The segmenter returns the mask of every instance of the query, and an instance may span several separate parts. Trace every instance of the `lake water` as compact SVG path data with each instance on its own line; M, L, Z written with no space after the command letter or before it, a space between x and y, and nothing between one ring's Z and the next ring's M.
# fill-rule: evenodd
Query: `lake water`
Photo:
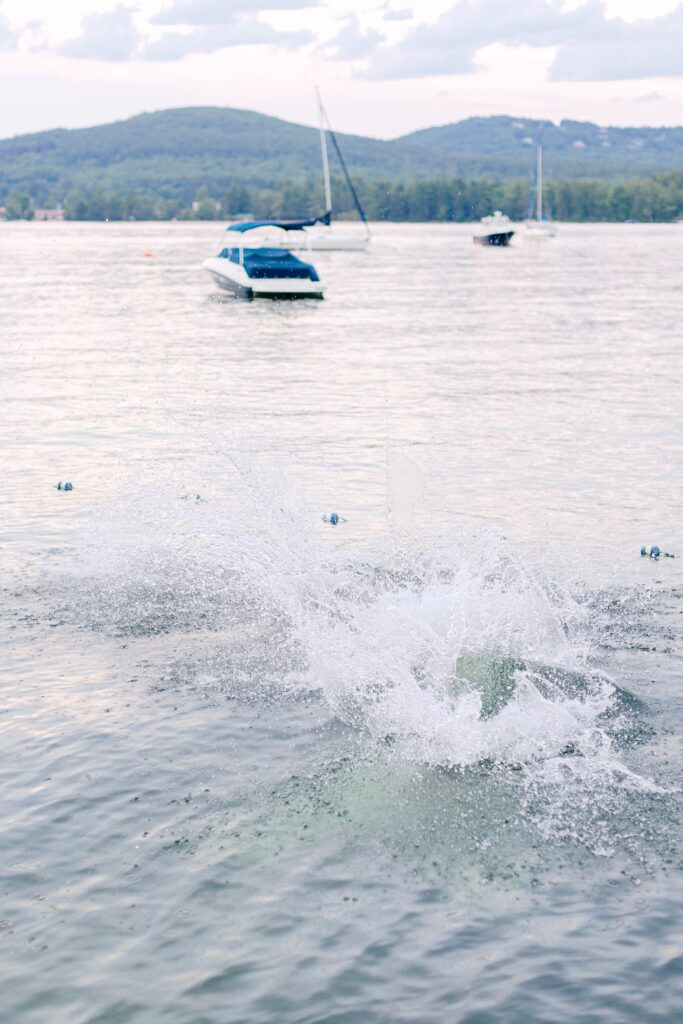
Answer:
M328 287L325 302L270 304L223 300L198 265L219 246L214 224L1 224L0 231L2 386L0 813L0 1018L10 1024L480 1024L673 1022L683 1006L683 880L681 854L683 499L681 226L564 226L552 243L519 240L507 251L474 247L468 226L377 225L369 254L321 254L315 261ZM680 557L655 562L639 555L652 542Z

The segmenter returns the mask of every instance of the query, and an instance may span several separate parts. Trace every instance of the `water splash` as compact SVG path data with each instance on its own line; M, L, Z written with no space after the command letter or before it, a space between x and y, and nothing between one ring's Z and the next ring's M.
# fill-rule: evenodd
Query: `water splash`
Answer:
M317 514L289 487L281 463L243 445L203 467L201 486L182 475L128 488L131 497L96 521L81 569L82 581L77 614L92 627L135 636L173 631L195 636L198 661L205 647L222 648L225 661L240 661L242 674L290 693L318 692L335 715L416 764L458 768L486 761L513 765L556 762L629 775L615 753L605 720L619 698L614 682L594 667L595 651L585 624L591 609L529 567L506 541L492 533L458 533L412 546L389 544L369 556L334 541L320 528ZM188 490L201 489L202 503L182 501Z

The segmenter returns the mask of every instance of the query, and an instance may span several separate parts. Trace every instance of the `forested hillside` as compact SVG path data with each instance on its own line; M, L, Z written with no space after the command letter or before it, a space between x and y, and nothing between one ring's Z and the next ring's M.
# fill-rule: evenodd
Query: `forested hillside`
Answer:
M473 118L447 125L425 129L402 137L400 141L421 146L440 156L450 154L455 162L457 171L468 176L483 174L517 178L528 173L536 144L542 139L545 166L549 176L618 179L649 176L666 170L683 168L683 127L663 128L602 127L592 123L564 120L557 124L546 121L499 116Z
M76 130L58 129L0 141L0 203L13 188L27 193L40 205L61 201L73 193L102 189L121 193L133 191L189 204L203 185L219 193L236 184L269 189L318 176L320 163L318 130L252 112L225 108L185 108L142 115L108 125ZM511 179L527 177L532 167L535 142L542 135L548 176L629 180L683 167L683 128L602 128L592 124L564 121L559 125L509 117L474 118L437 128L429 128L392 142L341 134L343 152L354 175L366 180L407 183L455 176Z
M186 108L143 115L112 124L77 130L58 129L0 141L0 206L6 206L8 217L27 217L35 207L63 205L69 219L225 218L236 212L261 216L304 216L322 212L323 202L318 130L243 110L216 108ZM669 220L683 217L683 128L652 129L610 128L564 120L560 125L506 117L489 117L428 129L391 142L342 134L338 139L369 216L377 219L470 220L500 207L514 217L525 216L537 139L543 139L548 204L555 218L571 220ZM332 149L335 215L350 214L354 208Z
M321 162L318 130L247 111L219 108L186 108L142 115L121 122L85 129L69 130L59 129L0 141L0 203L13 188L30 194L39 205L62 201L71 194L97 190L143 192L153 197L190 203L203 185L221 193L235 183L270 189L289 181L300 181L319 175ZM370 180L381 178L410 181L447 171L450 159L429 154L409 143L389 142L340 134L339 138L347 161L356 174Z

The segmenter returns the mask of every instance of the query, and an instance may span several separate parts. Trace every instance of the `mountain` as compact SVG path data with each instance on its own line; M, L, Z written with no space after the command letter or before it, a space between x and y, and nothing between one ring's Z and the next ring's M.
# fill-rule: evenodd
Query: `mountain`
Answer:
M247 184L259 188L276 188L287 182L321 177L319 130L248 111L226 108L183 108L144 114L120 122L84 129L56 129L0 141L0 197L15 188L29 193L40 203L60 200L69 193L97 188L116 191L143 190L165 198L191 201L202 186L220 195L233 184ZM346 159L354 174L368 180L384 179L413 181L446 173L450 158L432 154L411 144L339 134L339 141Z
M138 193L188 204L202 187L218 197L234 186L248 185L256 189L279 189L285 184L321 181L318 129L243 110L203 107L166 110L92 128L51 130L0 141L0 204L14 188L27 193L40 205L53 204L75 194L102 191ZM338 139L352 174L363 182L411 183L457 177L496 177L507 180L528 178L533 166L535 142L542 132L547 177L576 178L597 177L617 181L683 167L683 128L604 128L588 123L563 121L558 125L519 117L479 117L416 132L391 141L341 134Z
M565 120L558 123L505 116L475 117L451 124L424 129L401 137L398 141L428 149L436 155L450 154L458 166L458 172L468 177L479 174L518 178L527 175L533 162L533 152L538 140L542 138L545 172L556 177L635 178L683 167L683 127L661 128L602 127L589 122Z

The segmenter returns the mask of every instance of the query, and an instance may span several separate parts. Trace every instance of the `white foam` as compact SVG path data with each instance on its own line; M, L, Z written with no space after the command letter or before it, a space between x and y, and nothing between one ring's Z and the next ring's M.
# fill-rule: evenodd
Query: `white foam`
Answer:
M259 458L243 444L228 458L216 456L216 466L199 485L180 480L155 481L154 487L135 486L132 498L96 526L89 571L109 574L112 591L144 581L146 600L183 602L183 612L197 620L244 614L264 650L264 672L287 688L318 690L335 714L382 742L390 740L398 754L417 763L458 767L486 760L504 763L548 762L565 754L622 770L600 721L615 697L612 682L590 668L592 650L572 627L580 611L565 592L544 582L505 541L493 534L461 533L399 550L390 545L369 558L337 542L343 534L321 529L317 510L308 509L287 486L279 464ZM483 667L507 663L510 689L486 711L481 688L457 668L462 659L479 659ZM279 653L296 645L306 670L293 672ZM564 687L554 670L580 679L580 686ZM186 490L202 493L202 503L180 500ZM119 593L117 606L131 608L130 593Z

